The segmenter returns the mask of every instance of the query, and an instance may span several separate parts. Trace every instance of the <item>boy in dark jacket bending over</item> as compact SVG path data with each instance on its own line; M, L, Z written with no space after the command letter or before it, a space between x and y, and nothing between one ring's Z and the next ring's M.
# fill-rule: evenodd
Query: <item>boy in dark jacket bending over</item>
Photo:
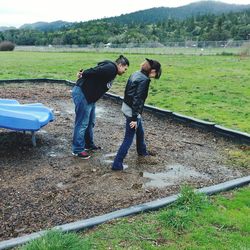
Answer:
M127 58L121 55L115 62L109 61L104 61L99 63L96 67L88 69L83 71L78 80L72 91L72 96L75 106L75 123L73 137L72 150L73 150L72 154L86 160L91 156L85 151L92 150L96 150L100 148L94 144L93 128L95 124L95 103L112 87L112 82L117 75L121 75L127 71L129 64L129 62Z
M147 98L150 81L150 77L151 78L159 79L161 75L161 65L158 61L145 58L147 59L142 63L140 72L138 71L131 75L127 82L125 90L124 99L122 106L122 111L126 118L126 127L125 136L123 141L118 151L112 166L112 170L124 170L126 165L123 165L123 161L126 156L129 149L133 141L134 136L136 133L136 143L137 151L138 155L143 156L147 156L148 154L145 143L144 138L144 130L142 124L142 120L141 116L146 98Z

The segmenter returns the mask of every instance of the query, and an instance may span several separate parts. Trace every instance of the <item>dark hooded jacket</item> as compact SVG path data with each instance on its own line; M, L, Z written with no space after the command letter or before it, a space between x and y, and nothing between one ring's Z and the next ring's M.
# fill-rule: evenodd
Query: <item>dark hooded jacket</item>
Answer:
M116 64L114 62L106 60L107 61L100 62L96 67L85 70L84 70L83 74L81 78L77 80L76 85L81 87L86 99L87 99L88 103L92 103L97 101L98 100L111 88L112 84L112 82L116 76L118 72Z

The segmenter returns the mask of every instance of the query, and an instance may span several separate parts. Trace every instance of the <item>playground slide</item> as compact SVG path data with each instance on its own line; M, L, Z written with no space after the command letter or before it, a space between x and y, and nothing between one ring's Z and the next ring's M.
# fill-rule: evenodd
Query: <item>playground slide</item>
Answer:
M15 100L7 99L0 99L0 127L13 130L24 131L29 131L33 132L37 131L42 127L46 125L50 122L54 120L54 116L52 110L40 103L22 104Z

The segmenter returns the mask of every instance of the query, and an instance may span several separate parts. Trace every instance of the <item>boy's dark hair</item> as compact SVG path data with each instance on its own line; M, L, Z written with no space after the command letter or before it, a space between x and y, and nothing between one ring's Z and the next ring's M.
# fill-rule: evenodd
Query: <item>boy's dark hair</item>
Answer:
M129 66L129 61L125 56L121 55L116 59L115 63L116 62L118 64L122 64L124 67L125 65Z

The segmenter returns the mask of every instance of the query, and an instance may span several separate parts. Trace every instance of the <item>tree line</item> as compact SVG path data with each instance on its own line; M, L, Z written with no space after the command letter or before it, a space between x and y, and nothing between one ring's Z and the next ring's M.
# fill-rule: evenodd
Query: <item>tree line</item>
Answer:
M117 22L113 19L102 19L85 22L75 23L71 26L65 27L55 31L41 31L30 29L15 29L0 32L0 41L10 41L18 45L33 45L37 46L52 45L97 45L101 43L105 44L110 43L114 44L155 42L163 44L169 42L181 42L189 40L200 41L226 41L230 39L235 40L250 40L250 10L246 10L242 12L222 14L218 15L212 14L198 15L187 18L184 20L169 18L160 21L156 23L151 23L129 22L129 24L125 24Z

